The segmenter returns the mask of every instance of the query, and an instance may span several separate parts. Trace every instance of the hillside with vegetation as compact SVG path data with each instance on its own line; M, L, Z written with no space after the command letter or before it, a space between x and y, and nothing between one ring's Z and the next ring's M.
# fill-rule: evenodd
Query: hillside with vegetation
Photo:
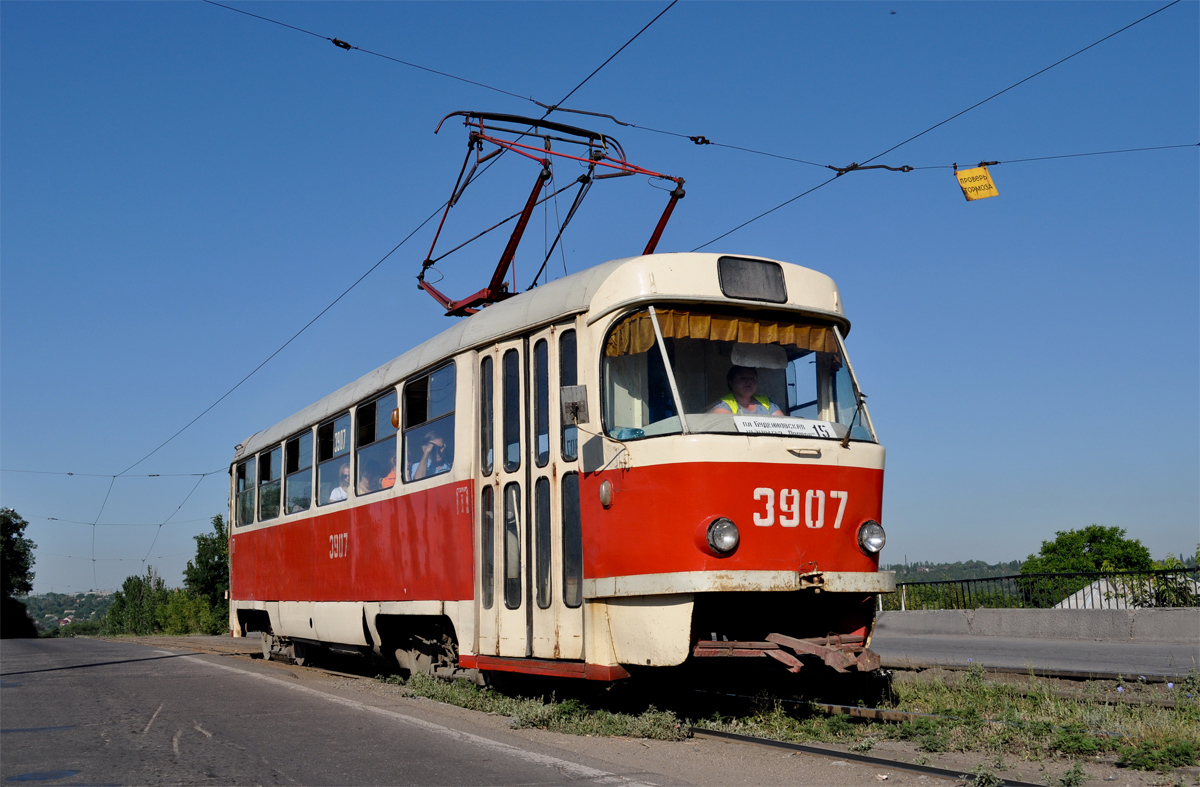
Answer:
M68 622L101 621L113 603L113 593L76 593L72 594L54 593L47 593L27 596L20 599L25 605L29 615L41 631L53 630Z
M943 563L924 561L911 562L906 564L881 565L881 569L896 572L896 582L924 582L948 580L980 579L1018 574L1024 561L1016 560L992 564L977 560Z

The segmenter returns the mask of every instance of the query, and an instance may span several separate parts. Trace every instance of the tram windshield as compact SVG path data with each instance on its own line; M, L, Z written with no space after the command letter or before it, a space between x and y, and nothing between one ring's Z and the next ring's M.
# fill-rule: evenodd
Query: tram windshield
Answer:
M685 432L767 434L836 439L876 440L867 413L844 355L837 327L808 321L702 312L670 307L637 311L617 322L606 339L603 361L604 424L610 436L622 440ZM665 364L660 349L660 335L669 363Z

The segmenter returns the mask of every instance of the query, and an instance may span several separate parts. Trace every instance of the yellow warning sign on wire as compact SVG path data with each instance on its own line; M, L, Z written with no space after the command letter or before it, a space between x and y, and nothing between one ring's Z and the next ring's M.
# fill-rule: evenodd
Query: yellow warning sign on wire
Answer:
M955 171L957 179L966 199L970 201L997 196L998 192L994 183L986 167L981 167Z

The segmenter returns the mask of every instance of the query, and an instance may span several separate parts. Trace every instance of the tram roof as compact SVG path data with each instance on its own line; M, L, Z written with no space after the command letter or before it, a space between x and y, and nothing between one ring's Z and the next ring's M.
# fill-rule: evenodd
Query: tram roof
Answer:
M476 348L588 311L590 324L615 311L647 303L690 303L791 311L836 322L845 333L849 331L837 286L829 276L801 266L761 257L707 253L666 253L625 258L604 263L540 286L483 309L271 427L249 436L235 452L234 462L273 445L417 373L433 367L460 352ZM718 259L728 256L781 263L788 293L787 303L768 303L725 296L718 279Z

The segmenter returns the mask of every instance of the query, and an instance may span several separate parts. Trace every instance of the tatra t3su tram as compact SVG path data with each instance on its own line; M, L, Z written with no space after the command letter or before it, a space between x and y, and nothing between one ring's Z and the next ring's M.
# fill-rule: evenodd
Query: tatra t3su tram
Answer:
M393 658L404 668L453 677L500 670L614 681L640 669L699 663L791 669L820 662L839 671L870 671L880 663L869 647L878 594L894 590L894 574L878 571L884 458L845 348L849 324L833 280L799 265L752 257L681 253L645 255L601 264L494 304L239 445L231 464L230 623L234 636L261 635L266 654L303 661L320 648Z

